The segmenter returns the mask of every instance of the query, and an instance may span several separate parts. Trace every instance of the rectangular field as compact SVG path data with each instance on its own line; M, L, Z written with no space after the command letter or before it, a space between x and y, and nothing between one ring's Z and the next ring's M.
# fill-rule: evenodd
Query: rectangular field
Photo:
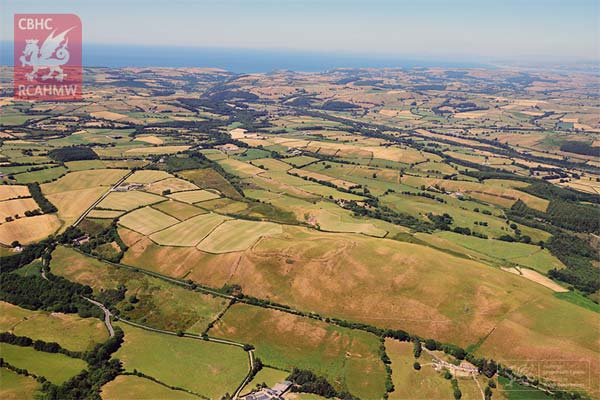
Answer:
M14 241L18 241L22 244L27 244L39 241L46 238L55 232L60 228L61 223L55 214L45 214L43 215L28 217L0 224L0 243L9 245Z
M113 191L98 204L98 207L107 209L127 211L139 207L157 203L165 200L165 198L157 195L135 190L133 191L119 192Z
M50 353L34 350L33 347L23 347L0 342L0 353L5 361L18 368L23 368L36 375L44 377L53 383L59 385L79 373L88 366L83 360L69 357L59 353Z
M145 235L149 235L155 232L180 222L177 219L150 207L145 207L133 211L125 215L119 219L120 224L130 229Z
M252 344L256 347L256 356L269 365L291 371L294 367L313 370L318 374L326 376L330 382L360 398L373 399L382 397L385 389L385 371L378 353L379 341L376 336L368 333L334 326L326 323L273 310L241 304L236 304L229 309L225 315L209 333L214 336Z
M57 342L64 348L74 351L86 351L95 345L108 339L108 332L103 322L95 318L82 318L74 314L52 313L41 311L31 311L0 300L0 331L9 331L18 336L26 336L35 340L39 339L48 342Z
M191 218L162 230L151 235L150 238L158 244L169 246L195 246L208 235L218 226L229 218L223 216L219 214L211 213L206 213Z
M155 170L139 170L135 172L125 180L125 183L136 183L147 184L155 182L163 179L172 178L173 176L165 171Z
M16 199L10 200L0 201L0 221L4 221L6 217L14 217L17 215L20 217L24 217L26 211L31 211L36 210L39 208L36 202L31 198L25 198L23 199Z
M174 217L182 221L197 215L205 213L206 211L198 207L185 203L169 199L169 200L151 206L156 209Z
M21 185L0 185L0 201L22 197L26 197L30 196L29 190L27 186Z
M174 178L168 178L157 181L150 184L145 187L147 191L158 194L162 194L163 192L168 190L172 193L183 191L194 190L199 188L196 185L192 183L182 179L172 177Z
M184 191L172 194L167 196L174 199L180 201L190 204L196 203L209 200L221 197L219 195L210 191L206 190L193 190L191 191Z
M124 368L128 371L136 369L169 385L180 387L193 391L209 398L220 398L226 393L233 393L236 388L243 380L248 372L249 367L247 354L240 348L228 345L218 344L196 339L186 338L151 332L121 323L117 323L125 332L124 343L114 356L123 362Z
M211 253L222 253L246 250L256 242L260 237L280 234L282 230L280 225L268 222L261 222L242 220L231 220L223 223L214 230L203 240L198 244L197 249Z
M166 387L149 379L132 375L120 375L113 380L102 386L101 393L102 400L138 399L139 400L147 399L176 400L198 400L198 397L181 390L173 390Z

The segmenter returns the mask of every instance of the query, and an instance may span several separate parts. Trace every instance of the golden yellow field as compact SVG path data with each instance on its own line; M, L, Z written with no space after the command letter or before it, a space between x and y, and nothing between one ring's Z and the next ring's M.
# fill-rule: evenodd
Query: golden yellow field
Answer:
M119 223L127 228L146 235L149 235L155 232L166 228L179 222L177 219L150 207L144 207L131 212L123 216L119 219Z
M211 253L222 253L246 250L262 237L276 235L282 232L281 225L268 222L261 222L240 220L227 221L220 225L198 244L198 249Z
M176 178L165 178L167 179L160 180L147 185L145 188L147 191L158 194L162 194L164 191L168 190L173 193L182 191L186 191L198 189L198 187L192 183L182 179Z
M23 217L26 211L36 210L39 208L36 202L31 198L25 198L23 199L16 199L10 200L0 201L0 221L3 221L7 217L14 217L16 216Z
M56 206L58 210L57 215L62 223L62 229L73 223L97 200L108 190L104 187L92 187L90 188L73 190L50 194L46 196L49 201Z
M27 244L39 241L46 238L57 231L61 226L61 222L55 214L45 214L37 216L23 218L6 223L0 224L0 244L9 245L14 241L18 241L22 244Z
M165 154L171 154L179 152L184 151L190 148L192 146L183 145L179 146L174 145L170 146L161 146L151 147L135 148L127 150L125 154L133 156L142 155Z
M4 200L13 199L19 197L23 197L30 196L29 190L28 190L27 186L15 185L0 185L0 201Z

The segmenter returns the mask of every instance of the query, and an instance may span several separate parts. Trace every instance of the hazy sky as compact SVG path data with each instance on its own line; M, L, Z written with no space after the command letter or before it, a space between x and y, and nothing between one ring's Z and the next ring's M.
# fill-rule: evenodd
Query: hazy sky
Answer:
M206 1L172 0L0 0L0 40L12 40L13 13L44 12L66 12L79 14L83 22L84 43L164 45L211 47L296 49L336 52L374 53L397 56L461 57L465 56L490 58L521 57L525 58L548 57L596 60L600 59L600 2L596 0L367 0L360 1L324 0L238 0Z

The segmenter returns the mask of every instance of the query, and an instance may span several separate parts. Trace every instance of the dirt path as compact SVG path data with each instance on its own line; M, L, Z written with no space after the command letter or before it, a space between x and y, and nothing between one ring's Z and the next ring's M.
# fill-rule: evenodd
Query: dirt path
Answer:
M484 391L481 386L478 380L477 379L475 374L472 374L472 377L475 382L477 385L479 389L482 396L482 399L485 400L485 395Z
M84 296L81 296L89 302L101 308L105 315L104 322L109 332L110 337L114 337L114 331L110 318L112 314L110 312L102 303L96 301L91 299Z
M130 170L127 174L120 179L108 190L99 198L87 209L84 212L71 226L76 227L88 214L92 210L103 200L117 187L130 176L135 172Z

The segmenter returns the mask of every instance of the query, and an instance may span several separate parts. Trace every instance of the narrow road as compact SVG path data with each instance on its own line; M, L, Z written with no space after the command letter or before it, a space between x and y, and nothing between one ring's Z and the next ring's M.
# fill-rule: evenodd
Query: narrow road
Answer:
M131 175L135 172L130 170L127 174L120 179L107 191L89 207L85 210L83 214L74 222L72 226L75 227L86 217L89 212L93 209L117 187Z
M249 356L250 370L248 374L244 380L238 388L234 394L233 397L234 400L238 398L242 391L250 381L252 376L253 376L252 372L254 371L254 354L253 350L249 350L248 353Z
M91 299L84 296L81 296L89 302L101 308L105 315L104 322L109 332L110 337L114 337L114 331L110 318L112 314L110 312L102 303L96 301Z

